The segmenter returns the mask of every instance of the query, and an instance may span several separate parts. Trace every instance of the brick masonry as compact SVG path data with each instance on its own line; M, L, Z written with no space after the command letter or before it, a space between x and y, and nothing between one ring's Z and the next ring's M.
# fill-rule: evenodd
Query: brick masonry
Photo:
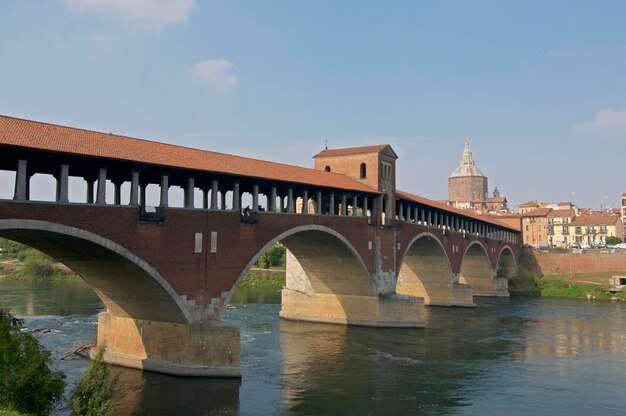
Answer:
M626 273L626 252L620 251L599 250L587 251L580 253L565 252L561 253L546 253L531 249L525 248L521 254L521 265L535 274L540 275L567 275L571 273L614 272L621 272Z
M259 213L257 224L242 224L238 212L167 208L164 223L140 222L138 207L4 201L0 203L0 219L28 219L51 222L88 231L118 244L144 261L164 277L177 294L198 305L215 304L216 300L224 299L239 279L267 246L296 228L326 227L344 238L351 246L367 270L379 293L392 293L403 256L417 235L428 236L441 241L450 262L452 273L458 276L464 254L471 243L479 243L486 251L491 268L495 271L500 253L505 247L509 247L517 259L517 246L450 231L420 225L408 223L399 228L367 226L367 218L314 215ZM202 253L196 253L196 233L202 233ZM217 233L216 253L211 253L211 233ZM376 255L378 243L380 260Z

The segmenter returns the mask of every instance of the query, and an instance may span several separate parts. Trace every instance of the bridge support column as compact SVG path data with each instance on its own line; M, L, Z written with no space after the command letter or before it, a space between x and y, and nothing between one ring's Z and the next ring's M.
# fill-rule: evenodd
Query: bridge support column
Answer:
M487 297L509 297L510 295L508 289L508 279L498 277L494 277L490 279L476 279L472 281L473 293L474 296Z
M475 307L473 300L473 287L467 284L453 283L439 283L427 282L428 291L423 283L415 281L399 283L396 289L397 293L423 298L426 305L435 306Z
M219 377L241 377L240 361L240 335L238 327L217 321L194 324L181 324L116 317L107 312L99 314L97 344L106 346L104 360L111 364L180 376Z
M107 168L99 168L98 172L97 189L96 200L96 204L102 205L106 204L106 186Z
M59 202L65 203L69 202L68 193L69 188L68 184L69 180L69 165L65 164L61 164L59 172L59 176L57 178L57 182L56 201Z
M160 207L164 207L164 208L168 207L168 203L169 183L169 175L161 175L160 201Z
M187 186L185 190L185 208L194 208L195 202L194 198L195 182L195 178L191 177L187 179Z
M272 186L270 192L270 197L268 205L268 211L271 212L276 212L276 204L277 190L275 186Z
M217 210L218 208L218 191L219 193L218 185L218 181L216 180L212 180L211 191L211 200L210 209L213 210Z
M205 210L209 209L208 190L209 189L202 189L202 206Z
M376 296L343 295L325 294L308 294L286 288L282 292L281 310L279 316L284 319L300 321L354 325L358 326L404 328L411 327L424 327L424 303L423 298L392 294Z
M287 254L286 286L282 293L280 317L285 319L303 321L354 325L376 327L424 327L424 302L423 298L404 295L388 294L380 295L375 294L325 293L317 293L313 288L302 266L289 250ZM336 270L339 276L348 270Z
M132 174L130 186L130 196L129 205L132 206L138 206L139 204L139 172L137 171L133 171Z
M253 185L252 200L252 210L254 211L258 211L259 209L259 204L258 200L259 194L259 186L257 185Z
M28 190L28 183L27 162L26 160L20 159L17 164L17 168L15 186L14 196L14 200L25 200L29 199Z
M114 204L117 205L121 205L121 190L122 182L114 182Z
M287 191L287 212L290 213L294 213L295 211L294 206L293 189L289 188Z

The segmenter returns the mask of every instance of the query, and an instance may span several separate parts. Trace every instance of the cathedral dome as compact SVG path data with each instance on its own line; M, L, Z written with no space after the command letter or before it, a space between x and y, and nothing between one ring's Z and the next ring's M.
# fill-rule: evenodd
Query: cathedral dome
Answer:
M450 178L456 177L473 176L477 176L484 177L483 173L480 170L475 164L470 147L469 141L466 141L462 159L461 158L460 165L451 173Z

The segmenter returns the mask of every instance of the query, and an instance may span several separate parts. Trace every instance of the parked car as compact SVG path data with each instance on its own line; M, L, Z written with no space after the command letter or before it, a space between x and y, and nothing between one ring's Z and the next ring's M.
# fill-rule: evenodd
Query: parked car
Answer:
M620 243L616 245L615 246L616 249L626 250L626 243Z
M587 243L581 243L580 246L581 249L586 250L590 249L592 247Z
M581 247L581 245L580 244L576 242L573 242L569 244L569 248L572 249L580 249Z

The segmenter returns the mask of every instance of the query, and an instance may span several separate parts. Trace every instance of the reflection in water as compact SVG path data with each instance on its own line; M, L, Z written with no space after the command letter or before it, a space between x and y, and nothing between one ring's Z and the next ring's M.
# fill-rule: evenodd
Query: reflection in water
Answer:
M517 344L514 338L493 339L492 334L504 325L501 319L482 319L472 325L467 325L471 314L464 309L429 308L428 319L433 329L420 330L408 329L378 329L302 323L283 321L280 325L286 405L290 414L417 414L428 413L436 409L439 414L450 412L468 403L468 398L458 393L469 381L481 378L481 373L467 362L474 361L505 359L511 356ZM449 311L461 314L461 319L450 319ZM521 329L523 322L517 321L514 326Z
M4 281L0 280L0 304L9 309L16 315L31 316L39 316L54 315L58 316L79 315L92 315L105 307L90 287L84 281Z
M239 388L242 380L233 378L213 379L191 378L183 378L117 367L116 372L119 377L119 382L124 388L124 396L117 402L112 414L119 415L179 415L183 414L192 415L239 415Z
M231 299L234 308L226 311L223 319L241 327L241 362L244 379L189 379L127 369L118 369L125 394L116 407L115 414L240 414L244 415L399 414L525 415L529 414L622 415L626 403L623 388L626 383L626 305L618 303L549 299L496 299L480 301L476 309L427 307L426 329L381 329L283 321L278 318L280 292L265 288L242 288ZM58 282L0 282L0 302L19 315L48 315L28 318L25 324L30 328L50 328L53 332L36 334L57 360L78 344L92 341L96 330L96 314L102 305L89 289L79 284ZM57 362L68 375L68 392L87 367L89 361L72 358ZM70 414L65 407L58 414Z

